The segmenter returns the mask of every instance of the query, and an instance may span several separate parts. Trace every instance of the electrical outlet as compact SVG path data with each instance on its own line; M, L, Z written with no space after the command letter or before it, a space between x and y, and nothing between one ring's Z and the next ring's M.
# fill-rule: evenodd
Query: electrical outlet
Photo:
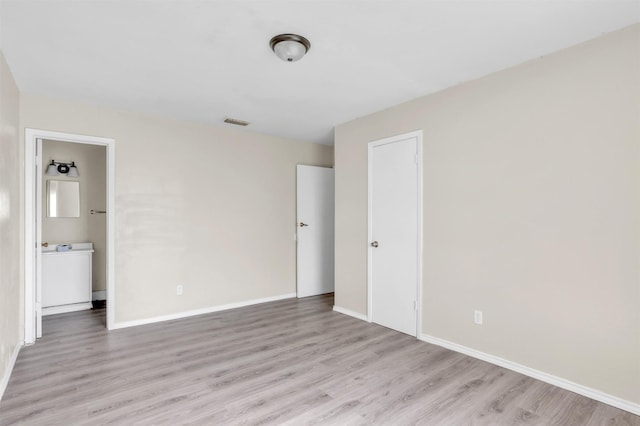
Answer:
M478 325L482 325L483 323L483 312L479 310L474 310L474 323Z
M176 294L179 296L183 295L183 286L181 285L177 285L176 290Z

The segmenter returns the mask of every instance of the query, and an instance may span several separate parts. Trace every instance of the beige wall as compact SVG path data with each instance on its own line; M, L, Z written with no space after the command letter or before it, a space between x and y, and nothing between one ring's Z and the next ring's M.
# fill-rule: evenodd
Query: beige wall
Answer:
M94 246L94 252L92 258L92 286L94 291L106 290L106 215L102 214L90 215L90 209L105 211L106 207L106 147L49 140L43 140L42 161L45 173L48 164L53 160L60 162L69 162L74 161L79 171L79 176L72 178L66 175L50 176L43 173L43 191L42 204L43 208L42 229L42 240L52 244L92 242ZM47 210L47 180L74 181L80 182L80 218L72 218L48 217Z
M22 246L21 242L22 216L21 199L20 195L22 168L20 159L19 136L19 91L2 53L0 50L0 381L5 377L13 352L22 339L23 318L21 297L22 287Z
M640 24L527 63L336 127L335 150L336 186L336 305L366 314L367 271L367 142L419 129L424 131L423 333L519 363L635 403L640 401ZM484 326L473 325L473 309L484 310Z
M116 313L116 322L142 319L249 300L277 296L295 292L295 167L297 163L329 166L333 160L332 147L288 140L230 128L196 124L22 94L21 103L21 126L25 127L113 138L115 143ZM176 296L177 284L184 285L184 296Z

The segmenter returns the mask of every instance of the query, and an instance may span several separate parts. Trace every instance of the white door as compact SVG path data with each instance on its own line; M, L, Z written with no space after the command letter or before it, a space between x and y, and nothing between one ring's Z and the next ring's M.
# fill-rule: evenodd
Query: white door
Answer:
M297 297L304 297L334 292L334 170L331 168L297 165L297 222L296 226L297 254Z
M369 143L369 297L370 321L413 336L417 335L419 279L419 219L420 209L418 152L420 133L414 133Z
M34 293L35 319L35 324L36 338L42 338L42 272L42 257L41 253L42 241L42 185L43 181L42 164L42 139L36 139L36 156L35 179L36 184L35 199L35 224L34 224L36 244L35 251L35 289Z

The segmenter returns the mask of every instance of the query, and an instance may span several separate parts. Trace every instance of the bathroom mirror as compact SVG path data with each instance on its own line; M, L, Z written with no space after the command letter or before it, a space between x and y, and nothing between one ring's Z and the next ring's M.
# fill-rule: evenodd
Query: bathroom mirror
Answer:
M75 181L67 181L47 180L47 195L48 217L80 217L80 212L79 187L79 182Z

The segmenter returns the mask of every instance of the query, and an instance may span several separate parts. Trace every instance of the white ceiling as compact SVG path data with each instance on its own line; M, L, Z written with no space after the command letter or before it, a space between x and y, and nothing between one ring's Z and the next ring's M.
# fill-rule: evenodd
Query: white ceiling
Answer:
M21 91L48 96L224 126L222 119L231 117L249 121L248 130L319 143L332 144L335 125L549 53L640 21L640 1L616 0L405 1L237 1L47 0L1 0L0 44ZM272 35L294 32L309 38L312 45L307 56L295 64L283 62L271 52L268 43Z

